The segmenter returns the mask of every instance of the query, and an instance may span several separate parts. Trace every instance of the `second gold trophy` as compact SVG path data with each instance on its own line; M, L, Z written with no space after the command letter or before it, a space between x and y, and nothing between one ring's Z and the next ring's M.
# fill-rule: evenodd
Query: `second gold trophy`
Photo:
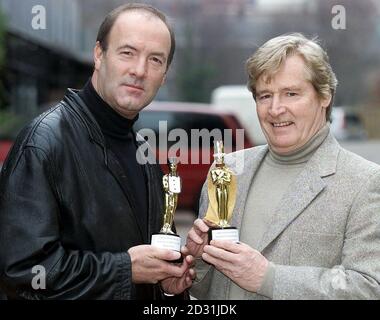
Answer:
M218 240L229 240L235 242L239 242L239 232L237 228L230 225L236 197L236 177L230 169L225 165L224 158L225 155L224 150L223 141L216 141L214 145L214 153L215 167L211 169L208 178L208 184L209 206L208 210L206 214L206 219L217 225L209 229L209 242L213 239Z

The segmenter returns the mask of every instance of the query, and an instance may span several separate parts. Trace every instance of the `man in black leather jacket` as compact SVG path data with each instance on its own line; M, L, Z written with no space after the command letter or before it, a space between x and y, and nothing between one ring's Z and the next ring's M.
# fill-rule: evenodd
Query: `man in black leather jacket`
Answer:
M132 131L133 123L137 120L139 111L149 104L163 83L174 52L174 36L162 13L152 7L136 4L129 4L116 9L107 16L100 27L94 53L94 73L82 91L69 90L60 103L36 119L20 133L3 167L0 178L0 287L10 299L159 299L169 294L179 295L190 285L195 272L190 268L192 256L186 257L181 265L167 261L179 259L180 253L149 246L151 234L160 231L163 206L162 174L158 164L140 165L136 159L140 144L146 143ZM36 277L42 275L46 278L40 278L36 285Z

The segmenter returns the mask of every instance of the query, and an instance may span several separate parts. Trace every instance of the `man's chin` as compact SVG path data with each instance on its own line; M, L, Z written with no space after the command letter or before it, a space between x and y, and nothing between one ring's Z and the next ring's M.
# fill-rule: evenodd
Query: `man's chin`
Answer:
M272 150L279 153L285 153L292 152L296 147L296 143L294 140L290 139L274 139L272 140L273 141L269 140L269 145L270 145Z
M131 115L135 115L141 111L146 105L146 103L131 103L130 99L129 101L121 101L117 103L118 105L116 109L116 111L124 116Z

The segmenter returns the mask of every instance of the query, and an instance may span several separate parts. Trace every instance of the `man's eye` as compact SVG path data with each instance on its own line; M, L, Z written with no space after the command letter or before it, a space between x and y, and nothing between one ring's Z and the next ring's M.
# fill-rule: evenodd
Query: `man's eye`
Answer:
M161 65L163 64L163 61L160 59L156 57L152 57L151 60L155 63Z
M296 96L298 94L294 92L287 92L286 95L290 97Z
M264 100L270 98L270 95L268 94L264 95L259 96L259 100Z
M123 51L120 53L127 56L131 56L132 54L132 52L130 51Z

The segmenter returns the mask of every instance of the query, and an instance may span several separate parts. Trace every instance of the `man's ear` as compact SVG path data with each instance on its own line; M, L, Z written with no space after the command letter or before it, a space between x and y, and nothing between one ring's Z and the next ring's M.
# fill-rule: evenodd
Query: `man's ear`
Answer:
M160 86L164 85L166 80L166 76L167 74L166 71L164 75Z
M328 109L326 108L328 108L330 104L332 99L332 95L330 94L329 96L324 98L322 96L321 100L321 104L322 108Z
M100 45L99 41L97 41L93 51L94 65L95 70L99 70L102 60L104 52Z

